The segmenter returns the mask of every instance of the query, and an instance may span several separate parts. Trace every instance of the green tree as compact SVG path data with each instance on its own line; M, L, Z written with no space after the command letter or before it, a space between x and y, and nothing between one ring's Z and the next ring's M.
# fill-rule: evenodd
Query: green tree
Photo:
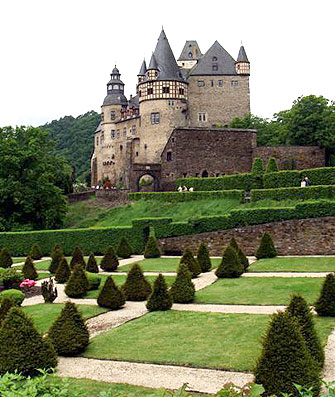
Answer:
M60 245L55 245L55 246L51 254L51 262L49 266L49 272L53 274L56 273L57 270L64 256L63 253L63 251Z
M266 173L275 172L279 171L278 170L278 167L276 159L274 157L270 157L268 161L266 169Z
M208 248L206 243L203 242L199 245L197 255L197 260L200 266L202 272L206 272L210 271L212 266L211 264L211 260L209 254Z
M230 244L225 250L220 264L216 270L215 275L219 278L236 278L240 277L243 273L244 269L238 258L236 250Z
M125 297L122 291L115 285L114 281L111 276L108 276L104 285L97 298L97 302L99 306L108 308L112 310L116 310L121 308L125 303Z
M87 292L89 287L89 283L86 276L84 269L80 264L76 264L67 282L65 287L65 291L66 295L72 298L81 298L86 295Z
M12 266L13 262L8 248L6 247L0 251L0 267L3 268L9 268Z
M86 271L93 273L99 273L99 269L94 255L93 253L90 253L86 267Z
M189 303L194 301L195 291L195 287L192 281L192 275L188 268L187 264L180 264L178 270L176 278L174 282L171 287L170 292L173 302L178 303Z
M7 298L5 298L1 300L0 311L0 328L2 324L6 316L12 307L16 306L15 302L11 299L6 297Z
M33 262L29 255L26 259L22 269L22 272L25 278L25 279L36 280L37 280L38 276L38 274L36 270Z
M128 273L126 281L121 289L125 296L126 300L133 301L143 301L147 299L151 292L151 286L149 282L145 278L143 274L142 270L139 265L135 263L132 267Z
M129 241L123 236L120 241L117 251L117 255L122 258L127 259L125 258L130 258L133 253L133 250L129 243Z
M184 263L185 264L189 267L188 268L192 275L192 278L196 278L200 273L201 275L201 269L199 264L196 258L194 258L194 257L191 250L188 248L186 248L180 261L180 264Z
M41 259L43 255L42 256L41 250L38 244L34 244L32 247L30 252L29 255L33 260L39 260Z
M254 158L253 161L252 166L252 170L251 172L255 174L262 174L264 171L264 164L263 159L259 158Z
M100 266L102 270L113 272L111 271L116 271L119 264L118 258L113 248L114 247L108 247L108 248L104 256L101 261Z
M318 315L324 317L335 317L335 278L334 274L330 273L326 277L321 290L320 296L315 304L315 309Z
M86 265L81 248L78 246L76 246L73 252L73 254L70 263L70 268L72 269L77 265L79 264L80 265L84 268L86 267Z
M164 278L161 272L155 280L153 290L147 302L146 306L149 311L165 311L171 309L172 305L172 299L170 295Z
M249 261L248 259L240 247L237 243L234 237L233 236L230 242L230 246L235 250L239 261L243 267L245 271L248 269L249 265Z
M161 256L161 253L156 240L155 236L151 235L149 237L145 247L144 256L146 258L157 258Z
M275 257L277 256L277 252L274 245L273 241L271 237L268 233L265 232L262 237L260 245L255 255L257 259L270 258Z
M55 275L55 279L57 283L66 283L68 280L71 274L71 270L65 257L63 257L58 267Z

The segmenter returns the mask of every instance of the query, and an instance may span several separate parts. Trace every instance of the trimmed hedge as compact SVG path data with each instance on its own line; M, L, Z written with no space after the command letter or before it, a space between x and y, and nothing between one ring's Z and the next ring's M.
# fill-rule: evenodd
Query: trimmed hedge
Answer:
M182 202L195 200L210 199L222 198L229 199L236 199L242 202L244 199L244 190L233 190L216 190L207 191L181 192L151 192L129 193L129 199L137 201L140 200L156 200L160 201L173 203L174 202Z
M331 198L335 197L335 185L319 185L317 186L295 187L280 188L266 189L259 189L251 190L251 200L256 201L270 199L279 201L292 199L293 200L303 200L324 199Z

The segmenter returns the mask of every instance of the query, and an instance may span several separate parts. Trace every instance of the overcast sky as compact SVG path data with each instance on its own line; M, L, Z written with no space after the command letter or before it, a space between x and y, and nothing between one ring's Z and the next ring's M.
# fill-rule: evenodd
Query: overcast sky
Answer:
M186 40L196 40L204 54L216 39L236 60L241 41L245 47L251 66L250 84L252 113L269 119L275 112L289 108L294 100L301 95L322 95L329 99L335 99L335 28L334 24L335 0L245 0L167 1L137 0L120 1L110 0L0 0L0 17L1 56L0 71L0 125L39 125L67 115L77 116L91 110L99 111L106 92L106 84L115 63L121 72L127 95L135 93L136 77L144 56L148 62L163 25L174 54L177 59Z

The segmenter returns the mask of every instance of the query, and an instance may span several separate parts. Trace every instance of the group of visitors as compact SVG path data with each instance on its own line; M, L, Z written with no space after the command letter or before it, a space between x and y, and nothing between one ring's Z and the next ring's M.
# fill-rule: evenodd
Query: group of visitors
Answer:
M180 186L177 188L178 192L188 192L186 191L192 192L195 190L193 189L195 188L191 187L189 189L185 186Z
M301 182L301 187L303 187L310 186L311 184L310 180L307 176L303 178Z

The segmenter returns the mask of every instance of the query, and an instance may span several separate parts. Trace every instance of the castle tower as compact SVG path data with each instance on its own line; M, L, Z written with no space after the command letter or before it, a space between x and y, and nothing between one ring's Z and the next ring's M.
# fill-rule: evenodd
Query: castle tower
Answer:
M241 45L238 56L237 61L235 65L237 74L242 75L250 75L250 63L247 57L246 52L243 45Z
M190 69L196 65L198 61L202 56L198 43L194 40L188 40L185 44L183 49L178 59L177 63L180 68L185 69Z
M147 69L146 63L145 59L144 59L139 72L137 76L138 78L138 83L142 82L143 81L144 81L146 75Z

